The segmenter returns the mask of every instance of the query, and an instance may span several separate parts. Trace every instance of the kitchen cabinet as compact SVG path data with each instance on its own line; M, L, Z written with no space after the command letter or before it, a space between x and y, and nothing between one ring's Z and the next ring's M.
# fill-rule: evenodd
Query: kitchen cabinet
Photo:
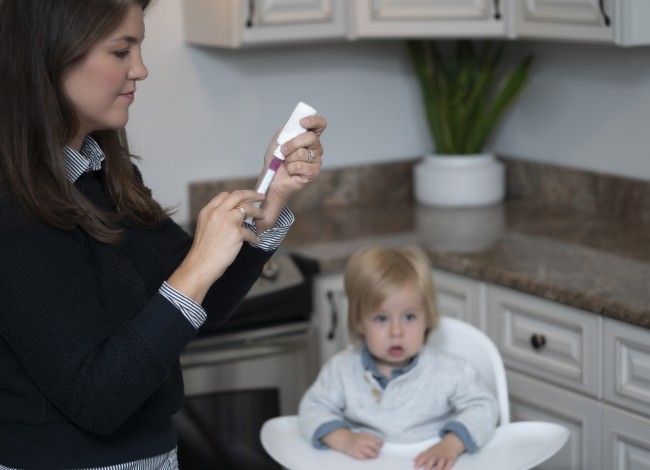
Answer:
M345 39L347 32L346 0L183 0L184 32L186 41L194 44L232 48L289 43L301 43L318 40Z
M601 427L600 404L595 400L547 383L508 369L507 378L510 401L511 421L526 421L530 420L556 423L565 426L569 431L568 441L558 453L536 468L538 470L569 469L610 470L617 467L601 468L601 460L598 450L600 446L600 436L598 431Z
M650 3L646 0L513 0L516 38L540 38L545 39L610 43L625 46L650 44L650 30L647 26L650 18Z
M603 457L602 466L603 470L607 469L636 470L650 470L650 419L627 412L605 405L603 409L603 430L602 443Z
M342 0L182 0L185 38L188 43L218 47L233 48L254 47L283 44L300 44L313 41L344 40L371 38L383 39L430 38L527 38L606 43L627 46L650 44L650 1L646 0L367 0L346 1Z
M506 2L498 0L457 0L453 2L445 0L356 0L351 3L354 9L354 28L351 34L359 38L408 38L431 37L449 38L468 37L505 37L508 31L507 24L508 10L502 8Z

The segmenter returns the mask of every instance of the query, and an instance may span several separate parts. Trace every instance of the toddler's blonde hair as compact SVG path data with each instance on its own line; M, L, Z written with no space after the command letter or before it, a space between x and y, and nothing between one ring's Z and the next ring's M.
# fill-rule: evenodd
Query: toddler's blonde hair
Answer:
M421 248L414 246L408 246L400 248L376 246L359 250L349 260L344 271L344 282L345 290L348 301L348 329L350 340L357 345L361 344L363 338L359 331L359 326L363 318L377 309L390 294L408 284L414 285L421 293L426 322L425 341L431 331L438 326L438 314L436 306L435 286L432 275L431 266L427 255Z

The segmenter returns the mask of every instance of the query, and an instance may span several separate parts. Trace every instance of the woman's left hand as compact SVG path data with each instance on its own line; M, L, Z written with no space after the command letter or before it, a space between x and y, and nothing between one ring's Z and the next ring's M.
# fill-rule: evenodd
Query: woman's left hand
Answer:
M291 195L301 190L310 182L314 180L319 176L322 163L323 147L320 138L327 125L327 120L322 116L316 115L302 118L299 123L308 131L284 143L281 149L285 160L278 170L274 179L267 193L266 198L262 206L265 216L264 221L257 221L257 233L273 226L280 211ZM277 146L277 140L278 130L266 151L264 172L273 158L273 152Z

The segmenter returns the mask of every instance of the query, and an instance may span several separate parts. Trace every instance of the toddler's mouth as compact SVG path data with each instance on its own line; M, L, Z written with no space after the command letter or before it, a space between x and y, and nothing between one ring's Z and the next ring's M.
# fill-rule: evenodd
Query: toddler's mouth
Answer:
M394 356L400 356L403 354L404 350L404 348L400 346L392 346L388 351L389 355Z

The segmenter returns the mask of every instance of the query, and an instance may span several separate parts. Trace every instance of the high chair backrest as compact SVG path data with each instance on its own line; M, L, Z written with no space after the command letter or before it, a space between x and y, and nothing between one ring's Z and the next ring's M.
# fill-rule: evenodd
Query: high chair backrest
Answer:
M510 423L510 415L505 367L503 361L495 344L486 334L471 324L452 317L441 317L438 328L430 334L427 344L432 347L438 348L452 353L472 363L478 370L481 377L490 390L495 394L500 408L499 425Z

